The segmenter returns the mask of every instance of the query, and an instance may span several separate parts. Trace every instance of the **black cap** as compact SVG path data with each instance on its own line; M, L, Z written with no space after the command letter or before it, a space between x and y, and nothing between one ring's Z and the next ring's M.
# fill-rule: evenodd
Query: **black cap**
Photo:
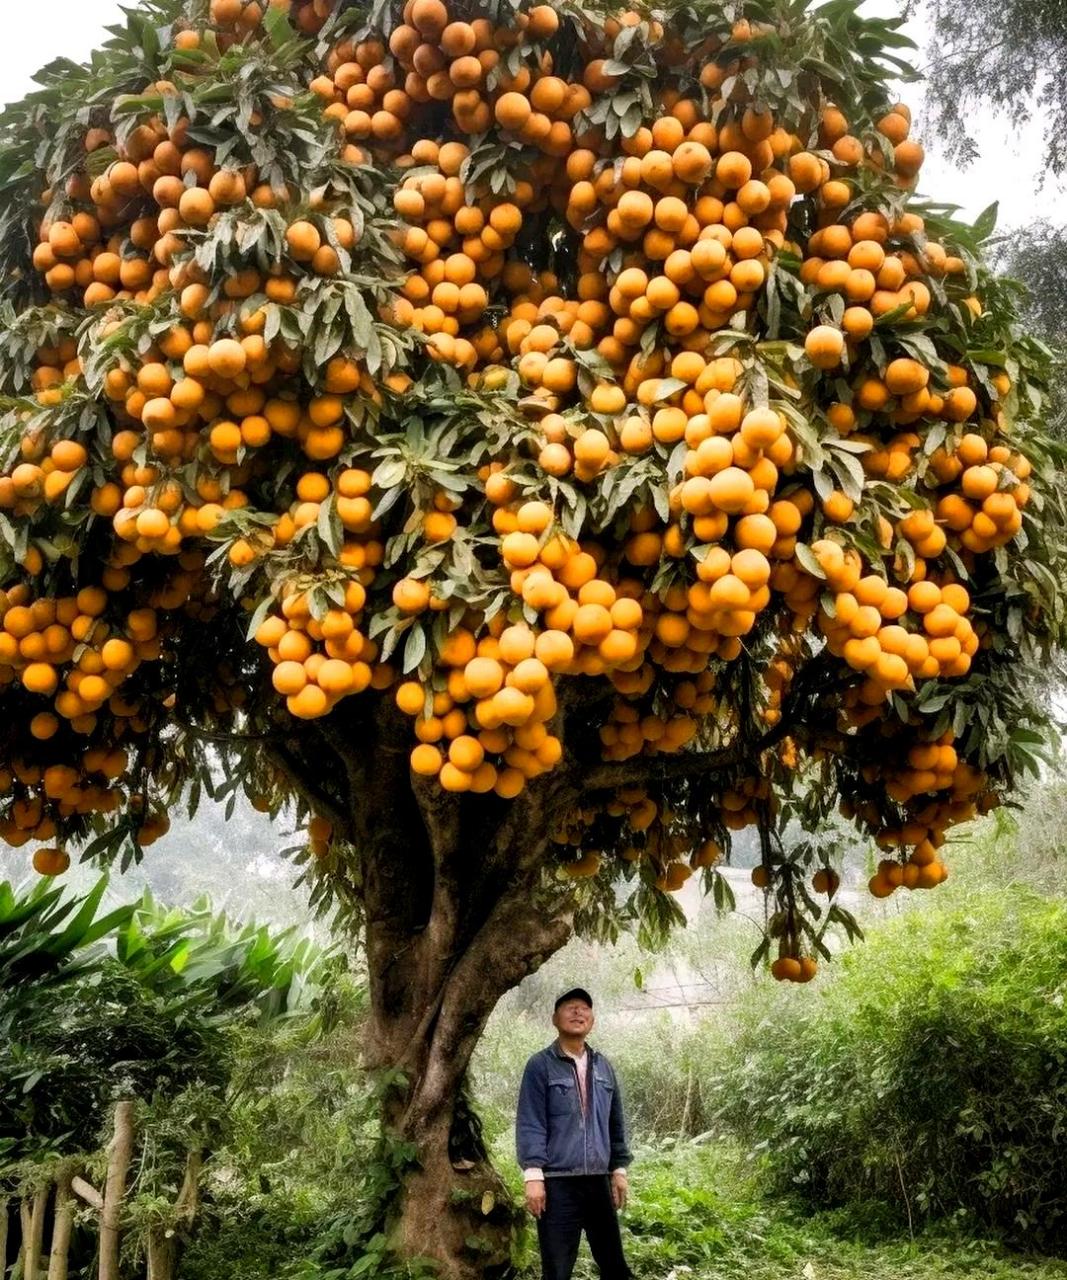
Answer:
M584 988L576 987L565 992L556 999L554 1006L554 1012L558 1010L562 1005L572 1000L577 999L582 1001L592 1009L593 1005L592 997Z

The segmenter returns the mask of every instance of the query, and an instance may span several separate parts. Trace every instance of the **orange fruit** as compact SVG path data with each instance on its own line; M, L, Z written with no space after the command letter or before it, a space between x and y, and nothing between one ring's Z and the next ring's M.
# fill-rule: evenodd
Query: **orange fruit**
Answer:
M844 350L844 337L840 330L828 325L819 325L809 331L805 338L805 351L814 366L819 369L828 370L839 366Z

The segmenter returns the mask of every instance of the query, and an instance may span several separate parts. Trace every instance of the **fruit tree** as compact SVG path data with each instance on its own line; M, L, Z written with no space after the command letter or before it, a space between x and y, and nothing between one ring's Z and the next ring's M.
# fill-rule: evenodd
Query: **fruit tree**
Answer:
M849 925L819 833L835 809L882 849L871 892L933 888L948 874L941 853L950 827L1001 802L1041 752L1040 677L1063 629L1064 504L1057 449L1041 428L1045 350L1016 331L1014 289L982 265L983 236L914 195L924 152L887 80L904 72L895 24L861 19L844 0L807 12L802 0L663 11L435 0L364 6L331 0L152 0L134 11L87 68L57 62L2 120L0 243L3 265L0 659L0 833L54 875L74 848L101 859L140 857L181 799L240 791L271 813L294 799L307 819L315 898L340 904L363 930L372 994L367 1061L392 1072L386 1120L418 1156L392 1217L398 1247L436 1257L450 1277L506 1270L508 1213L475 1135L459 1133L456 1103L475 1041L497 999L581 928L605 937L633 922L655 936L682 918L672 895L694 873L717 894L732 831L758 831L773 976L808 981L829 923Z

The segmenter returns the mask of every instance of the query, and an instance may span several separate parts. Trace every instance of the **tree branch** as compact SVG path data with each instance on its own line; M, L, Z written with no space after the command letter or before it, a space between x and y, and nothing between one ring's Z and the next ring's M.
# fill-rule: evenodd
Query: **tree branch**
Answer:
M207 730L172 715L171 723L174 727L189 735L201 740L226 744L251 741L255 742L274 741L277 735L265 733L230 733Z
M638 756L626 761L593 765L580 779L581 790L595 790L678 779L702 777L758 757L762 753L788 736L798 736L832 750L840 751L848 741L846 736L829 729L808 730L806 718L800 712L806 708L812 692L826 671L827 663L824 650L801 669L785 702L778 723L754 740L742 740L715 752L684 751L675 755Z
M86 1203L98 1211L102 1211L104 1203L103 1197L99 1191L79 1176L75 1176L71 1183L71 1189Z
M349 828L350 816L322 786L315 775L321 777L325 770L325 762L320 759L314 767L305 761L283 742L275 741L267 748L267 754L281 767L296 789L316 812L329 819L332 825L343 833Z
M455 1087L465 1074L473 1049L500 997L537 968L569 940L573 931L573 909L568 905L553 912L536 895L530 882L516 881L510 894L499 899L478 933L457 960L447 980L435 1025L426 1067L413 1092L405 1118L408 1124L430 1125L440 1110L452 1104Z
M581 779L582 789L596 790L682 778L697 777L720 771L747 758L751 758L752 750L741 750L737 745L714 752L686 752L669 756L658 755L638 756L626 761L602 764L592 767ZM757 746L756 751L764 748Z
M176 1214L190 1224L195 1219L199 1206L199 1182L203 1161L203 1152L198 1148L192 1148L187 1154L186 1166L183 1181L175 1203Z

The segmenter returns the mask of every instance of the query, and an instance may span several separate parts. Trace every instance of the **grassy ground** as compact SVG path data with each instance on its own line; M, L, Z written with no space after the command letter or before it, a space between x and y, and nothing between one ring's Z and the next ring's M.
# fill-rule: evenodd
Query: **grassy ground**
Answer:
M629 1263L639 1280L965 1280L1067 1280L1067 1261L1023 1256L978 1238L963 1226L958 1234L917 1232L914 1238L884 1232L876 1221L862 1222L832 1212L808 1217L786 1203L761 1199L756 1182L736 1151L720 1146L681 1146L672 1152L640 1155L632 1173L632 1199L625 1213L625 1244ZM597 1274L584 1243L575 1280L591 1280ZM522 1273L523 1280L536 1280L539 1271L532 1259Z

